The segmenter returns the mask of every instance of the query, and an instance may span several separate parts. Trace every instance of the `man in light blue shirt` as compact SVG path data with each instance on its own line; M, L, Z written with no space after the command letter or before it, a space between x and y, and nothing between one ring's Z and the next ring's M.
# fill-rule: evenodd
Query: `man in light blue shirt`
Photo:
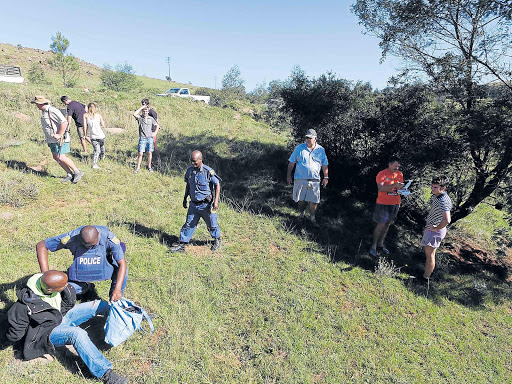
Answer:
M320 182L324 188L328 183L328 162L324 148L317 143L317 135L315 130L309 129L306 134L306 142L297 146L290 157L287 172L287 183L291 184L292 179L291 174L295 166L293 197L294 201L298 203L298 207L301 213L299 217L303 218L306 202L309 202L311 222L316 222L316 212L320 198ZM323 180L320 174L321 169L323 173Z

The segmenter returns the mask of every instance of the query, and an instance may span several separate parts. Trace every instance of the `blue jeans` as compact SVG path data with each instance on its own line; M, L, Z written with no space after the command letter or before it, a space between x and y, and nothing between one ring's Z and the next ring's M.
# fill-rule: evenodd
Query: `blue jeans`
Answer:
M100 378L110 369L112 369L112 365L91 341L86 331L78 326L97 315L107 315L110 308L107 302L102 300L94 300L96 301L83 303L76 305L64 316L62 323L55 328L51 333L49 339L52 344L56 347L61 347L67 345L73 345L79 355L90 371L95 377Z
M180 232L180 242L187 243L190 241L200 219L203 218L213 238L220 238L221 234L216 213L212 211L211 205L207 203L198 204L197 206L192 202L190 202L185 223Z

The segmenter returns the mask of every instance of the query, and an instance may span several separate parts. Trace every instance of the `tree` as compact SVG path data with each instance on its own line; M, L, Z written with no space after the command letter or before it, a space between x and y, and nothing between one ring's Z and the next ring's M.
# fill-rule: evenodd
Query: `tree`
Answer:
M477 205L496 191L512 172L512 140L503 138L503 128L511 135L505 116L499 117L495 112L500 109L499 104L489 102L481 91L484 84L497 83L506 90L506 99L510 101L512 88L512 73L509 59L512 47L509 30L512 26L512 6L509 1L501 0L357 0L352 9L368 33L379 38L382 51L382 59L391 54L404 59L405 67L401 74L402 78L417 77L428 80L430 86L438 92L446 95L457 103L454 115L455 131L460 149L465 153L471 166L467 171L472 175L472 186L455 210L453 222L468 215ZM494 126L487 125L482 116L494 116ZM485 130L485 134L480 134L481 130Z
M139 83L136 78L134 69L131 65L125 62L124 64L118 64L113 70L110 65L106 64L102 70L100 75L100 79L103 85L108 89L114 91L126 91L131 90L138 87Z
M55 36L52 36L52 43L50 46L50 50L54 53L53 57L49 60L49 64L60 72L62 77L64 87L69 87L73 86L79 73L80 65L74 56L67 52L70 43L68 39L63 36L60 32L57 32Z
M224 76L222 82L222 90L228 94L233 98L241 98L245 97L245 89L244 84L245 82L242 77L238 65L233 65Z

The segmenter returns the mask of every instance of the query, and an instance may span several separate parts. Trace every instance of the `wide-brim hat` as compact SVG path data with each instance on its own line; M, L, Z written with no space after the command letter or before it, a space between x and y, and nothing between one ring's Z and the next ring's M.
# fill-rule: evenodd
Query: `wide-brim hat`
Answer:
M305 137L306 136L308 138L316 138L317 136L317 134L315 130L313 129L309 129L306 133Z
M47 99L43 96L37 95L39 96L35 96L31 103L36 104L49 104L50 102L51 101Z

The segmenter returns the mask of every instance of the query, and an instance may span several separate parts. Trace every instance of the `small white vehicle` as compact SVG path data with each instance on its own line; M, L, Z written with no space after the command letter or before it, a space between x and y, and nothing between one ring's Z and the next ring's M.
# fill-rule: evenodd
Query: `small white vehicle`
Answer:
M21 68L17 66L7 65L0 65L0 81L4 82L17 83L23 83L24 79L21 74Z
M209 104L210 100L210 96L206 96L194 95L191 94L188 88L172 88L163 93L158 94L155 96L169 97L167 96L175 97L190 98L196 101L200 101Z

